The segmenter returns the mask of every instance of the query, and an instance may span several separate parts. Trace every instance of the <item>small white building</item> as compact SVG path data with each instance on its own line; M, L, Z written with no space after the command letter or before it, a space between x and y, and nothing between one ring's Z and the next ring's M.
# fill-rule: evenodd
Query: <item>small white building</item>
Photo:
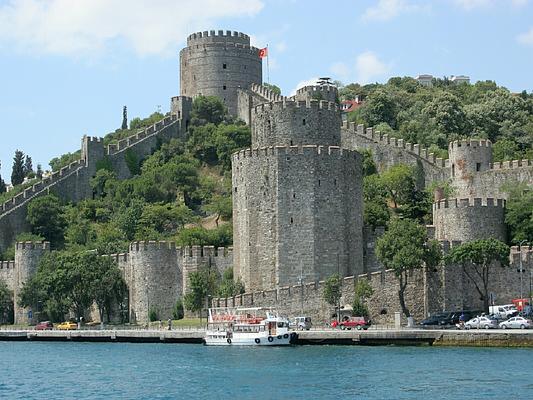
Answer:
M433 84L432 85L433 76L429 74L423 74L416 76L415 79L420 84L423 86L431 87Z
M455 84L461 84L465 83L468 84L470 83L470 77L468 76L463 75L455 76L452 75L450 79L451 82Z

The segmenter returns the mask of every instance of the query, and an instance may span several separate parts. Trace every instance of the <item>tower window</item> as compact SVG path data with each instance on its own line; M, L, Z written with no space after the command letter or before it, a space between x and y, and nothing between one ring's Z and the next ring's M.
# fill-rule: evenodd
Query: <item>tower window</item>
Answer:
M335 178L334 180L334 184L336 187L337 183L337 181Z
M234 190L235 193L237 193L237 187L235 187Z
M481 163L476 163L476 171L478 171L478 173L481 169Z
M293 224L293 217L290 218L290 223Z
M306 125L306 120L305 117L302 121L302 125Z
M321 181L319 178L318 182L318 186L321 186Z
M290 140L290 146L293 146L293 142L294 141Z
M223 85L223 90L226 90L226 85Z
M227 69L227 64L225 63L223 63L222 66L223 69Z
M455 166L456 165L452 164L452 177L456 176L455 175Z

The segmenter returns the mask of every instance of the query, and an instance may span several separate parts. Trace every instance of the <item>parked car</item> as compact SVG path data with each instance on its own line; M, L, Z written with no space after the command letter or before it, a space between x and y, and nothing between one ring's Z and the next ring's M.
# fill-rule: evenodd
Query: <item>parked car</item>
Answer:
M460 322L461 316L464 313L464 317L463 321L467 321L478 315L479 315L483 312L479 311L465 310L460 310L462 311L456 311L452 312L449 316L445 318L441 321L441 325L456 325Z
M37 330L51 330L53 329L53 325L52 322L48 321L42 321L37 324L34 329Z
M311 317L301 316L297 317L295 317L291 322L290 326L294 329L299 330L309 330L312 326Z
M442 323L445 321L451 316L452 312L439 312L425 319L420 322L420 325L427 326L439 325L443 325L446 323Z
M77 323L69 321L67 321L57 325L57 329L62 330L76 330L77 328Z
M369 320L364 317L344 317L339 323L338 325L341 330L345 330L346 329L350 330L353 328L360 330L362 329L367 330L368 328L371 324L370 320Z
M500 328L505 329L509 328L524 329L529 328L533 325L531 320L518 316L517 317L513 317L507 320L500 323L499 326Z
M465 329L477 328L478 329L482 328L485 329L493 329L498 327L498 324L496 319L492 319L488 317L484 316L480 316L474 318L470 320L465 323Z

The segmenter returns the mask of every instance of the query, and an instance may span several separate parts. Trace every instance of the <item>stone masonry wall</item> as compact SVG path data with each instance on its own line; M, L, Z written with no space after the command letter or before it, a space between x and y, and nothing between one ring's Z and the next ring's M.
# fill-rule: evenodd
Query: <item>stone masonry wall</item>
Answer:
M9 290L13 291L15 284L15 261L0 261L0 281L5 283Z

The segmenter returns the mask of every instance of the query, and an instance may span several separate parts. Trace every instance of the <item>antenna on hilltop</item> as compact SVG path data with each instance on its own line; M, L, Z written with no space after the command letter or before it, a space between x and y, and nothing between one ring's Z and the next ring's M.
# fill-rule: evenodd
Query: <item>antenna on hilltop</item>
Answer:
M318 78L317 84L320 86L328 85L332 85L331 78L329 77L320 77L322 78Z

